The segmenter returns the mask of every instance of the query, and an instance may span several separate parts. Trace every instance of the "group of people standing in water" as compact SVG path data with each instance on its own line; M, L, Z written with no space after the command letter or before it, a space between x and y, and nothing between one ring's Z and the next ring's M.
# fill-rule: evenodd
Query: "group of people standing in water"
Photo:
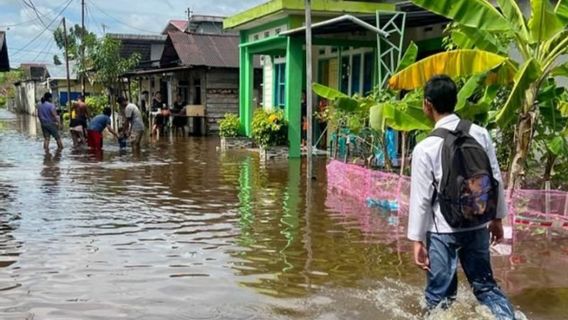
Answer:
M139 148L145 130L145 126L143 121L141 112L135 104L131 103L125 97L119 97L117 101L119 105L123 119L122 124L118 131L113 130L111 123L112 109L109 107L105 107L101 114L91 117L87 105L83 96L80 96L77 101L73 103L70 109L70 119L69 126L74 148L83 145L88 145L89 149L97 151L102 150L103 144L103 132L106 130L118 140L121 146L125 146L128 139L133 149ZM48 92L43 95L37 107L37 112L41 125L44 140L43 147L48 152L51 138L56 139L58 150L63 149L63 144L61 139L60 130L62 127L62 122L55 106L52 101L52 94Z

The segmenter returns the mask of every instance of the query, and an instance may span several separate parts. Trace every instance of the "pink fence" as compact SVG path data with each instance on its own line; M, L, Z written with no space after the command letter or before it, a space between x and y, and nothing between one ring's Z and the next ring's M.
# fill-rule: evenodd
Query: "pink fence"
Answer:
M397 210L399 215L407 215L410 190L410 178L406 176L400 176L396 174L367 169L359 166L345 163L333 159L327 166L328 188L332 191L336 191L362 201L371 202L388 205ZM509 203L511 221L518 224L535 225L545 227L556 227L568 229L568 193L563 191L549 190L517 190L513 195Z

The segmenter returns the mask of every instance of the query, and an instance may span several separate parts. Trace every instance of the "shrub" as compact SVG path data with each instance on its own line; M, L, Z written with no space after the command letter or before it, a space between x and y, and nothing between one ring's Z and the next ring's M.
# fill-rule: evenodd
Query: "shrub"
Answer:
M240 121L239 117L235 114L227 113L222 120L219 121L219 127L220 133L219 133L221 137L236 137L239 135Z
M90 96L86 97L85 102L87 105L89 113L92 117L102 113L104 108L109 105L108 104L108 96L104 95L96 95L94 96Z
M287 138L288 130L288 126L287 122L284 118L284 115L282 111L266 111L263 109L257 109L255 112L252 123L252 137L261 147L280 146L284 146L288 144Z

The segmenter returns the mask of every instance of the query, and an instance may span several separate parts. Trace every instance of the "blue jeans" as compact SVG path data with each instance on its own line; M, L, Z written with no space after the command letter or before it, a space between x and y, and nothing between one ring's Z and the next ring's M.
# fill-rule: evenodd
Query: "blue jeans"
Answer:
M477 230L455 233L427 233L427 247L430 263L430 270L427 274L427 284L425 295L428 308L432 309L438 306L447 307L456 298L458 281L457 276L457 267L458 259L478 301L490 309L497 319L514 319L514 309L494 280L490 262L489 243L489 232L487 228L482 228Z

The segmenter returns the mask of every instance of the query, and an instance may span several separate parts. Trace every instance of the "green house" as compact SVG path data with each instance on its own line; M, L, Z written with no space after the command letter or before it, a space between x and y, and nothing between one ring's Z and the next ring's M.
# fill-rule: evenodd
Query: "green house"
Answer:
M421 57L440 51L442 35L447 20L406 2L386 1L362 1L312 0L312 32L313 36L312 63L313 81L338 89L347 94L364 94L372 90L375 86L383 84L396 66L405 48L411 40L418 44ZM306 89L305 76L305 31L304 0L273 0L224 19L224 28L240 31L239 57L239 113L242 129L247 136L251 135L252 116L255 108L282 108L289 123L289 157L301 156L302 96ZM254 64L259 57L262 65L262 79L254 79ZM323 103L314 99L317 103L312 110L318 110L318 104ZM260 83L260 89L255 89L254 83Z

